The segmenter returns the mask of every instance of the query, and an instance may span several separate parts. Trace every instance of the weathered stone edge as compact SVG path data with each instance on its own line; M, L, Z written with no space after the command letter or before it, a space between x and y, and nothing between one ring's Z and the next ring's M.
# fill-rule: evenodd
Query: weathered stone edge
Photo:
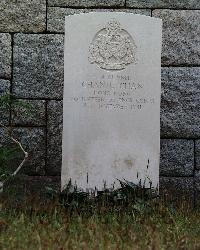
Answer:
M199 9L200 7L200 2L199 4L198 0L194 1L191 3L188 1L182 1L184 0L178 1L169 1L172 3L166 3L166 1L162 2L163 1L155 1L157 0L152 1L130 0L126 0L126 5L124 6L131 8L144 8L161 9L193 9Z
M95 0L90 2L94 2L92 3L88 3L87 0L86 1L84 0L79 1L79 3L71 3L67 0L66 3L59 3L59 0L48 0L47 2L47 6L50 7L72 7L87 8L94 7L99 8L108 7L106 8L113 7L125 7L126 5L126 0L119 0L115 1L111 0L103 1L108 3L105 4L105 3L96 2Z

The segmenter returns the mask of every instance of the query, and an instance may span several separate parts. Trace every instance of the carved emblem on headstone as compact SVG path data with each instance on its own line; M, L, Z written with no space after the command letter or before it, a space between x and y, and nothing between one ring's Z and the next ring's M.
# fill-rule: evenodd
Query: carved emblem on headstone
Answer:
M100 68L108 70L122 70L128 65L137 61L135 56L136 50L136 46L134 41L130 34L126 30L122 29L120 23L114 19L107 23L106 27L100 30L95 36L89 47L89 61L92 65L92 63L96 63Z

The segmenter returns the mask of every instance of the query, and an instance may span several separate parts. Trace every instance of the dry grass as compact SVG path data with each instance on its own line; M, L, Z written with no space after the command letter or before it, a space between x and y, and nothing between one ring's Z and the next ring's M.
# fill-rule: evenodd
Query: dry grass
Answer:
M187 249L200 249L200 212L196 210L186 209L184 205L180 208L175 209L171 206L167 206L160 202L143 203L140 201L134 204L124 204L108 206L108 204L104 205L92 206L92 204L86 204L79 206L72 204L66 208L58 204L48 205L45 209L44 207L38 208L37 203L35 206L17 209L10 209L4 206L1 211L0 227L1 231L0 242L0 249L45 249L88 249L126 249Z

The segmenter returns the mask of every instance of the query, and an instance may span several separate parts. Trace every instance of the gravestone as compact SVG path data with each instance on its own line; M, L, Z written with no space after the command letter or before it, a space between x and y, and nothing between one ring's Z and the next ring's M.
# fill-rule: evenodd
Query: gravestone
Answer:
M141 183L147 187L157 188L159 181L160 122L161 62L161 19L127 13L107 13L109 12L81 14L66 17L65 30L65 75L63 109L63 123L62 174L61 181L63 190L69 182L84 191L91 190L115 189L120 187L119 180L132 182L136 184Z

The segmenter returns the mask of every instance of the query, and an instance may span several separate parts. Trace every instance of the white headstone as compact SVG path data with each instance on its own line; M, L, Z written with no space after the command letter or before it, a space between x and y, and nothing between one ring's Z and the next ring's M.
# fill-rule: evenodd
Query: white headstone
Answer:
M99 13L80 14L66 17L65 32L65 75L63 107L64 111L63 120L63 131L62 189L70 182L83 190L92 189L102 190L106 188L116 188L120 186L118 180L126 180L137 184L140 180L147 187L151 185L154 189L158 186L159 180L160 123L161 61L161 19L127 13L114 13L103 12Z

